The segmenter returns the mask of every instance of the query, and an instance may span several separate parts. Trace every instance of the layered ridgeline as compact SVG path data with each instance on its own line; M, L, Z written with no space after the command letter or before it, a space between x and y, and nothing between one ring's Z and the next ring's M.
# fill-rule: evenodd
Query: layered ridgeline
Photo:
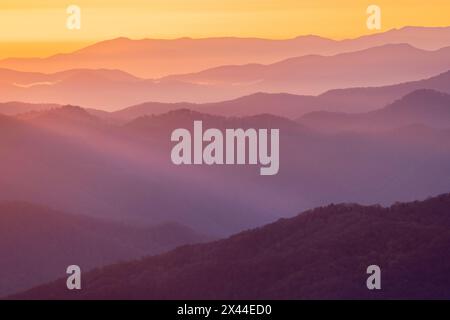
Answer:
M450 129L450 95L438 91L422 89L414 91L394 102L384 108L366 113L344 113L320 111L309 113L300 118L299 122L304 125L323 131L330 131L334 132L345 131L380 131L415 125L422 125L434 128L446 130Z
M1 165L0 200L5 201L13 199L45 204L59 210L80 213L101 218L156 224L175 221L202 233L225 236L253 227L269 223L281 217L290 216L296 212L326 204L347 201L365 204L378 203L389 205L396 201L408 201L442 193L450 189L450 131L434 125L424 120L440 118L440 122L448 121L442 107L434 108L430 101L427 117L417 125L417 117L408 123L401 122L398 127L372 133L355 131L324 134L291 120L271 115L263 115L235 118L215 116L188 110L178 110L155 116L142 116L123 125L111 124L78 107L66 107L12 117L0 116L0 147L3 152ZM263 177L259 176L259 166L251 165L229 166L174 166L170 157L174 143L170 141L171 132L178 128L192 129L195 120L201 120L205 128L263 128L280 130L279 170L277 175ZM408 114L408 106L401 108L403 114ZM417 109L411 104L411 112Z
M416 90L428 89L450 94L450 70L429 78L382 87L362 87L331 90L323 94L316 96L299 95L283 93L256 93L234 99L212 103L197 103L179 102L175 103L147 102L134 105L115 111L109 112L97 109L87 109L90 113L110 122L117 123L125 123L139 117L147 115L156 115L179 109L188 109L211 114L226 116L251 116L265 113L293 119L315 111L341 112L348 113L359 113L373 111L389 104ZM53 104L14 102L0 103L0 114L15 115L32 111L38 111L61 107L63 105Z
M406 43L418 48L426 50L436 50L450 45L450 27L405 27L400 29L394 29L384 32L341 41L337 41L316 36L300 36L292 39L278 40L227 37L198 39L184 38L170 40L154 39L146 39L136 40L121 38L103 41L71 53L59 54L46 58L13 58L1 60L0 67L24 71L41 72L58 72L66 70L83 68L94 69L102 68L109 69L120 69L144 78L157 78L176 73L188 73L223 65L231 65L253 63L267 64L293 57L313 54L328 55L361 50L386 44L399 44Z
M302 95L317 95L336 88L383 86L418 80L431 77L450 69L450 47L429 51L418 49L406 44L388 44L382 46L330 56L312 55L295 57L269 64L226 65L193 73L172 75L157 79L139 78L119 70L89 69L72 69L64 72L48 73L19 72L8 69L0 69L0 88L2 92L0 102L18 101L27 102L40 102L81 105L86 107L107 110L116 110L123 107L150 101L175 103L182 102L200 103L222 101L259 92L277 93L281 92Z
M128 121L144 115L159 114L182 108L224 116L250 116L265 113L294 119L311 112L318 111L357 113L372 111L379 109L391 103L416 90L429 89L450 94L450 71L426 79L387 86L375 87L364 87L331 90L318 96L306 96L283 93L257 93L231 100L213 103L196 104L192 103L166 103L148 102L128 107L111 113L97 112L99 115L115 121ZM0 103L0 112L4 108Z
M450 193L426 201L396 204L388 208L350 204L331 205L305 212L294 218L282 220L258 229L247 231L217 242L182 247L168 253L131 262L118 264L84 274L82 278L82 291L67 291L65 278L11 297L15 299L314 299L354 298L373 299L435 298L450 299L450 255ZM366 286L366 267L374 264L381 268L381 290L369 291Z
M155 226L135 226L131 223L108 222L104 220L95 219L85 216L69 214L51 209L47 207L20 202L1 202L0 207L0 268L2 276L0 278L0 296L15 293L64 276L66 269L69 265L76 264L85 270L120 261L139 258L145 255L155 254L172 249L179 245L204 241L210 238L198 234L188 228L176 223L171 223Z

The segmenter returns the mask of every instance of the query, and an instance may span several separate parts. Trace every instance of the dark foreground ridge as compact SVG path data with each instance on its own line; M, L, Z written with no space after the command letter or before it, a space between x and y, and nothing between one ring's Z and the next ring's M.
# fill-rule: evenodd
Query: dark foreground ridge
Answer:
M359 298L363 299L434 298L450 298L450 193L420 202L396 204L388 208L350 204L331 205L305 212L291 219L283 219L261 228L240 233L230 238L206 244L184 246L164 254L126 263L114 265L82 275L82 291L68 291L64 279L25 292L12 297L17 299L335 299ZM366 268L373 263L381 267L381 290L368 290L366 286Z

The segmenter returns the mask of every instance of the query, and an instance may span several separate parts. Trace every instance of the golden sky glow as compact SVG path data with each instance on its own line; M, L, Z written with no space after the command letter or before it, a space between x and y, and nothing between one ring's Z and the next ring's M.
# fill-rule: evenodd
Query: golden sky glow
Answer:
M123 36L135 39L144 38L160 38L229 36L275 38L288 38L306 34L314 34L337 39L352 37L370 33L366 28L366 7L371 4L378 4L382 10L382 31L407 25L424 26L450 26L450 0L374 0L370 1L360 0L197 0L41 0L0 0L0 58L11 56L43 56L54 53L70 51L93 42ZM82 9L82 30L68 30L65 25L67 17L66 8L73 3Z

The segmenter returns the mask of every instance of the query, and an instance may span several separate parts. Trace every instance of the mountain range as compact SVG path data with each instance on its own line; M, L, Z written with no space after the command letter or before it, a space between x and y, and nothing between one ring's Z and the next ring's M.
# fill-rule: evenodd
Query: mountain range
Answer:
M418 49L406 44L389 44L384 46L368 48L364 50L330 56L311 55L292 58L268 65L253 64L234 66L222 66L196 73L181 75L173 75L162 79L219 87L232 92L240 88L248 92L283 92L299 94L319 94L331 89L361 86L377 86L394 84L429 77L450 68L450 47L443 48L436 51L426 51Z
M62 211L76 212L86 215L122 221L141 222L153 225L173 221L187 225L203 233L221 235L272 220L273 207L279 204L281 200L274 200L272 205L259 209L258 196L250 196L243 191L249 188L261 189L259 196L266 192L254 182L238 183L237 178L226 173L232 172L233 168L226 168L225 172L215 172L214 167L206 172L200 168L177 168L170 161L170 145L169 132L176 123L177 114L167 117L162 121L148 119L150 125L146 126L136 122L124 126L110 125L96 118L81 108L67 106L60 109L46 111L16 118L0 116L0 145L3 153L0 171L2 178L0 182L0 201L14 200L45 204ZM145 129L159 122L152 134ZM232 193L223 191L235 184ZM241 168L248 176L253 171ZM191 117L184 117L191 123ZM175 195L178 201L171 201Z
M283 219L266 226L237 234L227 239L205 244L184 246L164 254L110 266L82 275L83 289L79 291L67 291L64 278L11 297L15 299L239 299L449 299L450 280L448 276L450 243L450 195L446 194L420 202L399 203L387 208L379 206L363 206L355 204L334 204L305 212L291 219ZM366 271L369 265L378 265L381 271L381 290L367 290L366 281L369 276Z
M184 109L153 116L143 116L123 124L111 124L78 107L68 106L59 109L36 112L15 117L1 116L0 146L3 151L0 186L0 201L15 200L44 204L59 210L79 213L104 219L123 220L154 225L172 221L185 225L201 233L223 236L270 222L280 217L282 211L285 217L295 212L332 202L350 201L366 204L375 203L390 204L396 200L405 201L422 198L449 190L450 154L448 130L430 127L423 123L390 128L381 132L343 132L327 134L288 119L268 114L244 117L226 117L206 114ZM192 128L194 120L202 120L204 128L280 128L280 171L276 176L260 178L256 166L174 166L170 159L171 148L170 133L177 128ZM436 117L433 109L429 109L430 117ZM445 121L444 113L439 113L441 121Z
M305 36L284 40L225 38L159 40L151 39L135 40L120 38L98 43L75 52L43 58L13 58L0 61L0 268L8 276L0 278L0 296L24 292L12 298L113 299L178 299L449 298L449 194L428 198L450 191L450 27L434 28L407 27L352 39L336 41L315 36ZM260 176L259 165L176 165L171 162L172 132L182 127L190 131L199 119L205 129L280 129L278 175ZM73 263L83 267L83 291L65 291L65 268ZM382 271L382 292L366 290L367 265L379 264ZM62 280L24 291L61 277Z
M429 89L420 89L412 92L398 100L381 109L365 113L356 113L352 114L321 111L313 112L303 116L298 120L302 124L323 131L341 132L342 131L377 131L393 129L417 124L421 124L427 126L438 129L450 129L450 95Z
M124 123L145 115L160 114L179 109L187 109L224 116L250 116L265 113L295 119L314 111L322 111L352 113L360 113L377 110L401 98L411 92L421 89L430 89L450 94L450 70L435 76L422 80L407 82L390 86L340 89L334 89L317 96L304 96L289 94L283 94L257 93L230 100L213 103L205 103L201 104L181 102L173 103L148 102L131 106L112 112L96 109L84 108L97 117L115 123ZM11 102L0 103L0 114L15 115L32 111L42 111L63 106L58 104Z
M265 113L293 119L314 111L323 111L353 113L361 113L379 109L391 103L416 90L423 89L430 89L450 94L450 70L431 78L389 86L360 88L339 89L331 90L318 96L304 96L289 94L283 94L257 93L231 100L214 103L195 104L191 103L166 103L148 102L128 107L111 113L93 112L102 118L118 121L129 121L144 115L160 114L179 109L189 109L216 115L244 117ZM2 108L0 103L0 113Z
M358 38L338 41L323 38L316 36L300 36L292 39L276 40L249 38L234 38L230 37L198 39L185 38L170 40L149 39L135 40L120 38L100 42L74 52L65 54L59 54L45 58L11 58L0 61L0 67L22 71L52 73L73 69L119 69L142 78L158 78L177 73L189 73L218 66L254 63L269 64L289 58L314 54L325 55L334 55L345 52L358 51L390 43L395 44L406 43L418 48L426 50L436 50L450 45L450 27L405 27L400 29L393 29L386 32L363 36Z
M450 69L450 46L434 51L421 50L405 44L388 45L331 56L310 55L292 58L268 65L255 64L218 67L191 74L173 75L158 79L141 79L117 70L87 69L79 69L56 73L45 74L14 71L7 69L0 69L1 102L18 101L33 103L47 103L70 104L110 111L147 101L164 102L214 102L230 99L259 92L276 93L280 92L303 95L320 94L332 89L353 87L384 86L428 78Z
M79 215L68 214L43 206L20 202L1 202L0 207L0 267L2 274L0 281L0 296L18 292L39 284L54 280L64 275L69 265L76 264L86 271L98 267L116 262L139 258L145 255L160 253L184 244L201 242L212 239L196 233L190 229L175 223L171 223L155 226L137 226L127 223L110 222Z

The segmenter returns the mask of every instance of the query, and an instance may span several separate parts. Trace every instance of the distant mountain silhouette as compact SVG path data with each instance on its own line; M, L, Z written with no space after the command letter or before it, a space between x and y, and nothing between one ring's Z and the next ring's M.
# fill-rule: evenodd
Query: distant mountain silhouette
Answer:
M172 111L183 109L195 110L210 104L200 104L183 102L175 103L148 102L147 102L140 104L134 105L123 109L112 112L110 112L110 117L126 122L128 122L140 117L144 116L148 116L162 114ZM223 102L219 102L216 104L220 104Z
M0 82L10 83L25 87L30 87L34 85L57 83L63 81L72 81L81 80L88 81L94 78L120 82L134 81L141 80L141 79L119 70L115 69L72 69L54 73L48 73L26 72L13 70L4 68L0 68Z
M359 51L339 54L334 56L326 56L312 55L293 58L267 65L255 64L217 67L196 73L170 76L162 79L220 87L231 92L236 92L237 88L244 89L248 92L284 92L298 94L319 94L331 89L361 86L376 86L389 85L429 77L450 68L450 46L436 51L424 51L405 44L390 44Z
M379 109L413 91L421 89L431 89L450 94L450 70L431 78L389 86L379 87L356 88L340 89L331 90L319 96L302 96L291 94L257 93L230 100L213 103L198 104L194 103L170 103L148 102L131 106L114 112L85 108L88 112L97 117L115 123L124 123L145 115L156 115L179 109L188 109L211 114L226 116L249 116L266 113L294 119L314 111L330 111L335 112L358 113ZM32 111L43 111L63 107L57 104L34 104L19 102L0 103L0 114L15 115Z
M3 103L0 103L0 114L9 115L17 115L22 113L26 113L32 111L36 111L47 110L60 107L60 105L56 104L41 104L33 103L13 102L7 102Z
M351 114L326 112L322 111L310 113L300 118L299 122L313 128L328 131L341 131L345 130L368 131L384 130L419 124L440 129L450 129L450 95L436 91L427 89L421 89L413 92L396 101L382 109L367 113Z
M200 120L205 121L204 128L217 128L221 129L232 128L252 128L256 127L289 129L298 131L302 130L301 126L291 120L281 117L268 114L261 114L245 117L225 117L203 113L186 109L178 109L163 114L152 116L145 116L139 117L127 123L124 127L132 130L159 131L165 131L169 134L173 129L191 127L194 120Z
M22 114L17 117L28 120L32 120L35 122L54 122L59 124L63 124L68 121L87 122L92 122L97 123L99 120L94 116L84 109L77 106L66 105L64 106L58 106L58 107L40 111L34 111Z
M396 200L407 201L441 193L450 190L450 141L448 131L430 129L426 136L414 128L399 128L379 133L341 132L337 134L323 134L287 119L267 114L245 117L226 117L185 110L176 110L165 114L141 117L123 125L109 124L100 119L87 125L76 117L68 117L58 125L59 121L47 121L43 124L39 119L20 120L3 116L0 128L0 145L3 155L0 165L0 202L13 199L45 204L63 211L75 212L102 218L158 224L174 220L199 232L223 236L273 221L281 216L289 216L295 212L333 202L351 201L365 204L374 203L390 204ZM259 166L176 166L171 162L170 153L174 143L170 141L170 133L177 128L191 129L195 120L202 120L204 128L276 128L280 130L280 171L276 176L264 177L259 176Z
M108 264L129 259L137 259L144 255L159 253L183 244L200 242L208 239L183 226L174 223L151 227L139 227L125 224L108 222L87 217L68 214L50 209L46 207L17 202L0 203L0 267L3 275L0 279L0 296L23 290L27 288L53 280L64 275L67 267L73 264L79 265L84 271Z
M188 109L211 114L230 117L235 116L235 117L252 116L260 114L271 114L289 118L295 118L302 114L313 111L321 107L320 102L315 96L303 96L288 94L255 93L255 94L240 97L236 99L213 103L205 103L201 104L189 103L161 103L149 102L132 106L113 112L110 116L115 119L123 121L129 121L145 115L156 115L179 109Z
M165 254L103 268L84 275L83 282L84 286L82 291L68 291L65 287L65 279L32 289L11 298L16 299L420 299L450 299L450 279L447 274L450 267L450 195L446 194L420 202L398 203L388 208L350 204L331 205L305 212L292 219L284 219L264 227L244 232L217 242L182 247ZM378 265L381 269L381 290L368 290L366 286L367 268L371 265Z
M237 170L250 177L256 173L257 167L223 168L226 172L216 168L206 169L197 167L175 168L170 159L170 134L177 122L178 115L164 117L160 119L144 119L125 125L113 125L100 121L85 122L86 112L75 107L66 107L61 109L40 112L34 117L18 119L2 116L5 125L0 126L0 147L8 156L3 157L0 167L0 187L3 191L0 195L0 202L14 199L46 204L58 209L81 213L102 218L158 224L168 221L175 221L212 235L223 235L274 220L273 209L281 200L274 200L270 206L259 208L258 196L250 196L242 191L250 189L249 181L234 185L237 177L228 174ZM252 126L269 126L273 118L273 127L287 122L291 127L300 127L294 121L262 116L246 119L225 120L222 116L210 124L213 118L205 115L205 127L216 123ZM181 117L184 126L192 125L197 115ZM232 185L233 191L224 193ZM45 185L40 184L45 179Z
M439 28L429 27L406 27L399 29L393 29L383 33L379 33L348 40L336 41L315 36L300 36L296 38L284 40L273 40L249 38L217 38L195 39L185 38L170 40L147 39L135 40L124 38L103 41L68 54L59 54L46 58L13 58L0 61L0 67L33 72L58 72L63 70L84 68L93 69L101 68L112 69L120 69L144 78L157 78L176 73L189 73L222 65L256 63L267 64L293 57L313 54L330 55L346 52L361 50L380 45L406 43L425 50L434 50L450 45L450 27Z
M276 115L293 119L314 111L331 111L336 112L359 113L379 109L413 91L420 89L432 89L450 94L450 70L431 78L391 86L379 87L355 88L332 90L318 96L303 96L288 94L257 93L231 100L214 103L195 104L191 103L166 103L148 102L132 106L107 114L99 114L100 117L125 122L146 115L155 115L183 108L211 114L226 116L250 116L264 113Z
M319 96L325 102L327 101L333 105L333 102L340 105L333 108L322 108L329 111L354 112L361 112L374 110L393 102L396 100L413 91L421 89L431 89L450 94L450 70L427 79L415 81L407 82L389 86L377 87L365 87L331 90Z
M82 134L88 138L92 131L98 131L107 130L108 127L106 123L97 117L93 115L94 112L86 110L77 106L66 105L46 110L38 111L33 111L26 113L17 115L16 117L27 122L39 127L59 132L60 134L69 135L77 134L78 135Z
M135 78L131 75L118 70L77 69L47 74L22 72L5 69L0 69L0 89L2 93L0 102L19 101L30 103L40 103L44 101L62 105L68 104L79 105L107 110L111 110L149 100L175 102L182 96L187 100L195 101L197 99L201 101L221 100L229 97L228 93L222 94L218 88L209 88L210 93L201 98L202 93L206 87L177 81L165 81Z
M176 103L175 102L207 103L233 99L258 92L277 93L283 92L302 95L320 94L331 89L352 87L383 86L427 78L450 69L450 47L434 51L425 51L403 44L398 44L372 48L361 51L340 54L333 56L322 56L314 55L292 58L268 65L256 64L217 67L193 74L175 75L157 79L140 79L116 70L74 70L46 75L31 73L13 71L2 69L0 73L13 74L0 81L1 101L18 101L40 103L44 101L48 103L70 104L110 111L147 101ZM342 105L351 100L343 97Z
M16 102L8 102L0 103L0 114L12 116L18 116L22 118L28 119L38 117L44 114L43 111L49 111L54 109L58 109L64 107L64 105L58 104L32 103L29 103L14 101ZM96 109L82 108L90 114L98 118L105 120L116 121L110 112Z

